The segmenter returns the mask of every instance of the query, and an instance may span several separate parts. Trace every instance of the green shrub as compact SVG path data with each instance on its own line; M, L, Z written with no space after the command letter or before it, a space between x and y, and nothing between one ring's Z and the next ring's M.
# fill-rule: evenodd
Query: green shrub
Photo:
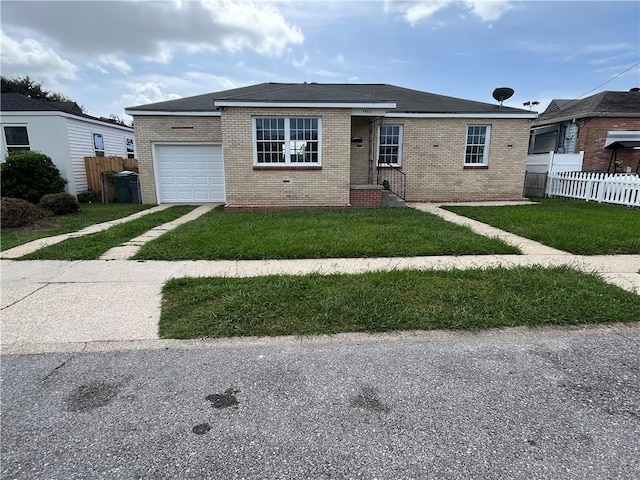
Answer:
M27 226L32 224L44 218L44 214L40 208L34 204L26 200L14 198L4 197L0 199L0 224L2 228L13 228Z
M0 166L1 180L1 188L4 196L23 199L36 204L46 194L62 192L67 182L61 175L59 171L48 156L40 152L32 151L17 151L8 153L5 163Z
M49 194L43 196L39 203L40 208L51 211L55 215L59 215L71 213L76 213L80 211L80 205L74 196L65 192Z
M77 198L79 203L89 203L96 202L100 200L99 195L90 191L84 191L86 192L81 192L77 194Z

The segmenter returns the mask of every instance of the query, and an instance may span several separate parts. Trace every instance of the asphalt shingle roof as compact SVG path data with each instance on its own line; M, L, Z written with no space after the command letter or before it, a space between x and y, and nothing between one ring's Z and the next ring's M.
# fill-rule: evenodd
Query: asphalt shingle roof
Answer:
M5 112L15 112L20 111L31 112L54 111L68 113L80 117L102 122L109 125L124 126L115 122L110 119L93 117L84 113L77 103L71 101L63 102L37 100L18 93L2 93L0 96L0 111Z
M605 91L580 100L554 99L536 121L536 125L542 125L575 118L581 118L599 116L640 116L640 92L632 91Z
M49 104L40 100L37 100L18 93L2 93L0 96L0 111L57 111L58 109Z
M397 106L393 112L416 113L532 113L526 110L446 96L384 84L369 84L264 83L245 87L156 103L131 107L126 110L183 112L194 111L215 111L214 101L218 101L291 103L304 102L342 103L370 103L395 102Z

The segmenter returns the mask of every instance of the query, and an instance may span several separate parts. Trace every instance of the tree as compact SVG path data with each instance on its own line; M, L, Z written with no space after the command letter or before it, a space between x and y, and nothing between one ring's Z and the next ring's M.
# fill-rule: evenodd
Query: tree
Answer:
M1 93L17 93L39 100L48 100L51 94L52 93L42 89L42 84L33 80L28 76L23 77L17 77L13 79L2 77L0 77Z
M52 92L54 93L49 93L49 95L47 99L46 98L47 101L68 102L74 102L70 98L63 94L58 92ZM81 108L84 110L83 106Z
M41 83L30 78L29 76L12 78L0 77L1 82L1 93L18 93L37 100L63 102L75 102L65 95L59 92L51 92L43 89ZM84 107L80 106L80 108L84 111Z
M128 124L124 119L115 114L110 114L108 118L105 119L113 123L124 126L130 127L134 126L132 124Z

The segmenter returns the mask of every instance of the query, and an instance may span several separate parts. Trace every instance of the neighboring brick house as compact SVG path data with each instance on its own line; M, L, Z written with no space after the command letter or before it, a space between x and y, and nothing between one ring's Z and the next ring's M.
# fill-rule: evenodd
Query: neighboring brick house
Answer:
M623 172L629 169L636 173L640 167L640 91L633 89L627 92L605 91L580 100L568 100L554 99L547 108L533 124L530 141L530 153L546 153L552 151L556 153L576 153L584 150L583 171L594 171Z
M3 93L0 97L0 102L2 134L0 134L0 153L3 162L7 152L19 150L38 150L50 157L68 183L65 190L74 195L86 191L88 187L84 157L107 156L134 157L134 132L132 128L114 123L108 119L98 118L85 114L75 102L58 102L37 100L17 93Z
M332 207L380 205L383 184L409 201L453 201L521 199L530 123L538 114L523 110L449 97L383 84L288 84L265 83L237 89L129 108L125 112L133 116L143 202L225 202L228 208L279 207Z

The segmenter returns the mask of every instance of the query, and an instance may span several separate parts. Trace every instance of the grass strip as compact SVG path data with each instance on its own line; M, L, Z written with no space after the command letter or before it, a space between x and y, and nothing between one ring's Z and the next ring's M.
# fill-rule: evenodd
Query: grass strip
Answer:
M109 249L120 245L148 231L155 227L178 218L193 210L196 206L185 205L183 206L174 206L164 210L146 215L134 220L114 226L106 230L93 234L70 239L41 249L20 258L22 260L89 260L98 258Z
M475 234L470 229L447 222L435 216L409 208L379 208L371 209L296 210L288 211L228 212L216 209L144 246L134 258L151 260L216 259L288 259L309 258L392 257L430 255L499 254L520 253L518 249L495 239Z
M154 205L112 204L90 203L92 204L81 204L81 212L74 214L48 217L34 226L19 228L2 228L0 238L0 250L4 251L37 239L77 231L91 225L125 217L138 212L152 207Z
M575 200L555 199L535 199L541 203L533 205L491 207L446 206L447 210L465 216L561 250L582 255L611 254L640 254L640 209Z
M272 276L249 278L185 278L169 280L163 288L162 309L159 332L162 338L179 338L329 334L344 332L379 332L399 330L460 329L478 329L494 327L553 325L632 321L640 319L640 296L608 284L594 274L586 274L567 268L518 267L509 269L431 271L403 270L349 274L290 276Z

